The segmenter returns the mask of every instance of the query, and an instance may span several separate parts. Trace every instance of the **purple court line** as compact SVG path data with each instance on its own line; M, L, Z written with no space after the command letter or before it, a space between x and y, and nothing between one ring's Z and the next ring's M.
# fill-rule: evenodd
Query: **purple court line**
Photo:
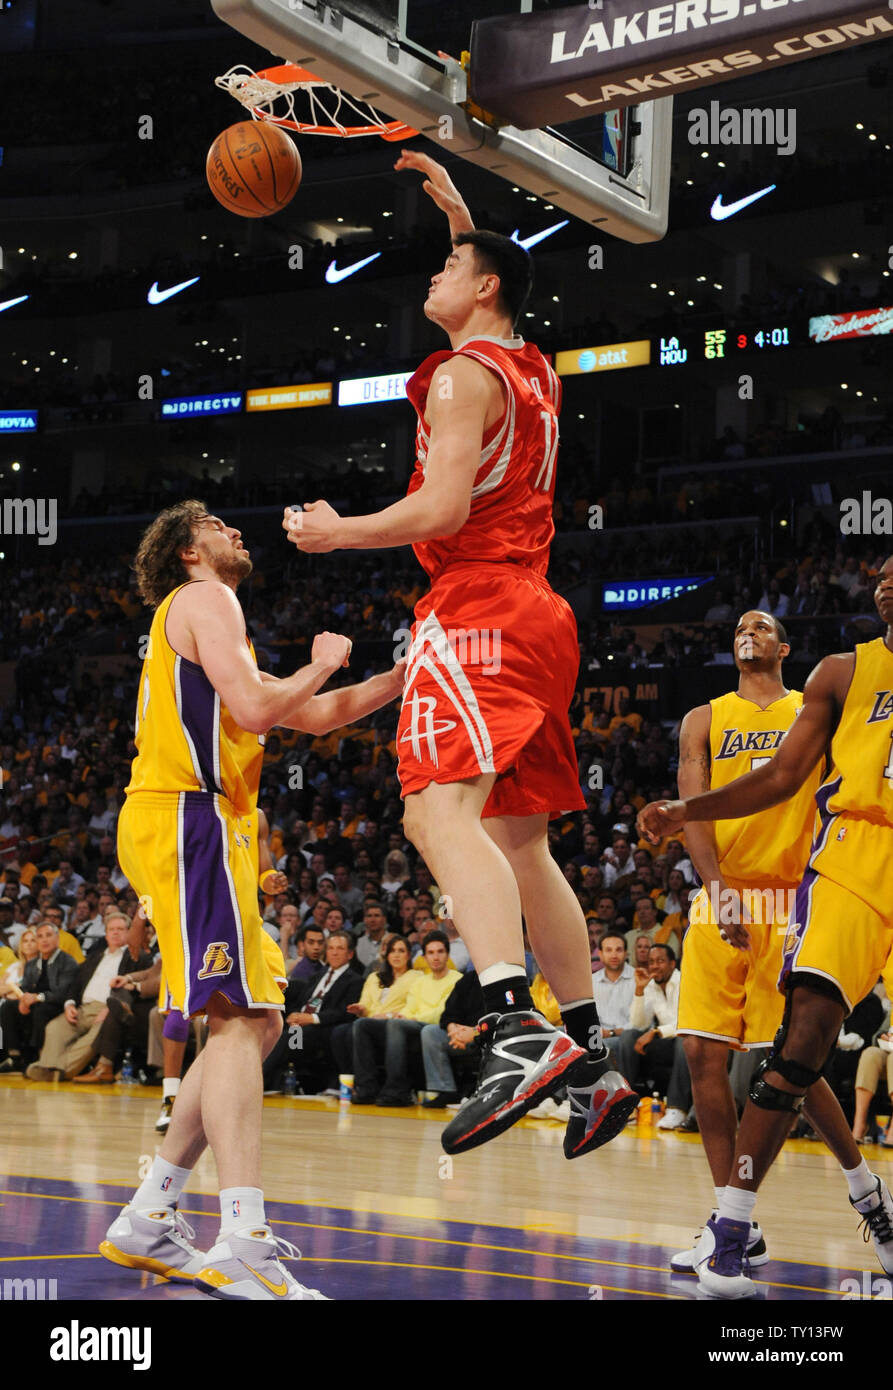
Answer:
M459 1221L394 1216L300 1203L267 1201L267 1215L290 1239L306 1242L303 1282L317 1281L337 1298L368 1297L372 1271L377 1298L587 1298L594 1287L602 1298L694 1298L695 1280L669 1274L667 1249L635 1242L609 1241ZM0 1177L7 1203L0 1233L0 1273L4 1277L53 1277L70 1292L60 1296L92 1299L201 1297L187 1286L162 1284L144 1274L130 1276L98 1257L85 1259L103 1237L119 1192L126 1196L132 1189L116 1184L80 1183L59 1179ZM862 1278L861 1271L780 1261L758 1271L762 1290L769 1299L824 1300L838 1298L843 1277ZM197 1231L197 1243L210 1244L216 1231L217 1202L211 1195L186 1193L181 1207ZM306 1238L295 1227L308 1226Z

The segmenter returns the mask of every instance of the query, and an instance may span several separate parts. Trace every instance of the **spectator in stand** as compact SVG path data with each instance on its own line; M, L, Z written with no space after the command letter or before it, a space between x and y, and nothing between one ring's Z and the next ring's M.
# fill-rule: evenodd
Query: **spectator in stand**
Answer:
M155 993L144 995L138 982L132 979L132 972L148 971L154 962L149 952L141 952L134 958L128 945L111 980L103 982L107 992L105 1016L97 1015L97 1022L102 1019L92 1049L98 1060L90 1071L73 1077L76 1084L105 1084L114 1080L115 1061L120 1051L137 1049L145 1055L148 1044L149 1016L155 1004ZM106 959L100 955L98 966L83 993L83 999L101 992L99 977L106 969ZM111 912L107 921L108 954L112 952L113 944L109 936L117 923L126 922L129 931L130 923L125 914ZM70 1049L64 1055L67 1061L66 1076L74 1065ZM40 1061L49 1067L53 1063L45 1062L47 1047L46 1043ZM89 1032L81 1042L86 1047ZM58 1026L62 1020L56 1020L51 1027Z
M14 954L8 946L0 946L0 999L18 1000L21 996L21 983L27 963L37 957L39 953L36 931L28 926L23 932L19 940L18 953ZM0 943L5 939L0 934Z
M363 913L363 934L357 939L356 956L367 975L378 966L382 942L387 928L387 919L381 903L377 901L366 902Z
M359 1002L347 1006L347 1012L354 1016L351 1022L337 1027L332 1033L332 1049L340 1072L352 1074L354 1070L353 1034L356 1020L367 1018L381 1019L399 1015L405 1006L413 977L410 967L410 954L408 945L400 935L389 934L382 939L378 958L372 969L367 972Z
M151 962L149 955L131 957L126 945L130 929L130 921L124 913L115 910L109 913L104 942L96 944L78 968L64 1003L64 1013L49 1022L38 1060L27 1068L26 1075L32 1080L52 1080L58 1075L70 1080L78 1075L94 1055L100 1028L107 1015L111 979L130 970L147 969ZM109 1073L102 1080L114 1081L113 1069L109 1067Z
M643 893L639 898L636 904L633 929L627 933L627 943L628 947L634 944L635 936L647 935L653 944L669 944L674 954L677 960L681 950L681 944L677 933L670 927L665 926L661 916L658 912L654 900Z
M677 869L671 869L667 875L667 889L656 898L658 909L666 915L681 913L683 908L682 896L686 886L685 876Z
M599 945L602 967L593 977L593 993L606 1047L612 1052L619 1046L622 1033L631 1028L630 1013L635 984L635 974L627 959L627 944L623 935L608 929L601 937Z
M414 972L406 1003L399 1016L388 1019L358 1019L354 1031L354 1069L355 1081L354 1104L412 1105L408 1060L409 1039L420 1034L424 1025L439 1022L446 1000L456 983L462 978L457 971L448 969L449 940L443 932L432 931L426 939L425 953L430 972ZM383 1064L383 1084L379 1087L380 1057Z
M463 1073L469 1084L473 1084L472 1075L480 1060L477 1023L486 1010L478 977L472 969L463 974L448 996L438 1023L425 1024L420 1033L426 1088L431 1093L422 1103L424 1108L440 1108L457 1105L461 1094L456 1077L457 1070Z
M336 1027L351 1021L347 1006L358 1001L362 986L360 975L352 967L354 956L352 936L344 930L330 935L326 944L326 965L309 980L288 981L285 998L285 1029L263 1065L265 1090L275 1090L287 1065L293 1064L301 1089L305 1094L336 1093L337 1067L331 1046L331 1034ZM298 1047L290 1047L290 1040L296 1036L301 1040ZM299 1027L300 1034L293 1033Z
M17 950L24 928L24 924L15 922L15 905L12 899L5 896L0 899L0 937L13 950Z
M42 922L37 929L38 955L27 963L24 970L18 999L5 1000L0 1007L0 1037L8 1055L0 1065L0 1073L17 1071L23 1072L28 1064L37 1057L43 1045L46 1028L50 1022L60 1014L77 977L78 967L75 961L59 948L59 929L53 922Z
M277 939L285 961L295 957L296 951L293 943L300 930L300 915L298 907L290 901L286 900L280 909L274 922L269 925L275 926L275 935L273 939Z
M297 936L299 959L289 975L290 980L309 980L318 974L325 956L326 946L326 937L323 929L311 922L306 926L299 929Z
M79 874L75 873L71 861L66 859L60 862L58 875L52 885L52 891L57 904L73 904L75 900L75 892L78 886L85 883L85 879Z
M612 846L602 855L602 868L607 887L611 889L622 885L623 880L635 873L635 864L630 846L630 832L625 826L615 825L613 829Z
M410 875L410 867L406 856L401 850L397 849L389 852L385 858L381 886L382 890L387 893L395 893L408 882Z
M684 1051L676 1032L679 984L680 978L674 951L667 945L651 945L647 970L637 967L634 971L634 993L630 1008L630 1028L623 1033L616 1049L618 1067L637 1090L649 1078L649 1069L657 1067L669 1071L666 1112L658 1126L667 1129L678 1128L685 1119L691 1103L691 1088Z
M346 919L357 920L363 908L363 891L354 885L352 872L346 864L337 864L334 870L334 884L338 901L343 909Z

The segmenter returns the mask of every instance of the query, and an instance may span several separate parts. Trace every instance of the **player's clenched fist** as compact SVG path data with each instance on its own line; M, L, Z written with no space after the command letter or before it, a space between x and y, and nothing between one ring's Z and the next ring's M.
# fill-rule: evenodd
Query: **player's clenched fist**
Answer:
M324 500L304 504L303 508L289 507L285 508L282 525L288 539L294 543L299 550L309 553L327 553L339 547L338 528L341 521L339 514Z
M637 827L640 834L656 845L666 835L681 828L685 822L685 802L680 800L648 803L640 812L637 819Z
M335 668L348 666L352 644L351 640L342 635L325 631L314 638L311 651L311 661L331 666Z

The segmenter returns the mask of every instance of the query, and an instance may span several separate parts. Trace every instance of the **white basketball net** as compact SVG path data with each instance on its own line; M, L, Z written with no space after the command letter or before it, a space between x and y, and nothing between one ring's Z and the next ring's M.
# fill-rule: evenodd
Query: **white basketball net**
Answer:
M348 138L377 134L392 124L368 103L356 100L324 79L277 82L259 75L247 66L236 65L223 75L215 78L215 85L226 91L244 106L253 119L269 121L304 133L336 136ZM300 116L294 107L297 92L304 92L309 101L309 118ZM328 105L323 100L323 93L328 98Z

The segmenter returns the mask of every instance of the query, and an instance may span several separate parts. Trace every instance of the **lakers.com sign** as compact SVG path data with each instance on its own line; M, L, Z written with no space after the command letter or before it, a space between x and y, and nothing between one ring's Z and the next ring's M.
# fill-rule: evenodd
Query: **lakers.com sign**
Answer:
M683 0L648 6L634 0L609 0L599 8L579 4L546 12L504 16L476 21L472 29L469 74L470 99L501 120L524 130L568 121L675 93L685 86L698 88L893 35L893 11L884 4L866 4L864 0Z

